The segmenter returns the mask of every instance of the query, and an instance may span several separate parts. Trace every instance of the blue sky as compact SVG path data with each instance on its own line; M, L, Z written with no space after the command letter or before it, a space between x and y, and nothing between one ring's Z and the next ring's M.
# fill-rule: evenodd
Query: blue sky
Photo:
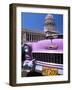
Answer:
M21 27L24 28L32 29L33 30L44 31L44 20L46 16L47 15L49 14L46 14L34 13L30 13L22 12L21 15ZM63 33L63 15L57 14L52 14L55 20L56 26L57 31L61 33Z

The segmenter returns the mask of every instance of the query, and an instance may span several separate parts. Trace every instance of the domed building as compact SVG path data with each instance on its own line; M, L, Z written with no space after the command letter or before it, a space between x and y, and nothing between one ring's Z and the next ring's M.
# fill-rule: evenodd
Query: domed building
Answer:
M44 32L46 35L46 37L53 36L59 34L56 30L56 26L55 21L53 15L49 14L45 17L44 28Z

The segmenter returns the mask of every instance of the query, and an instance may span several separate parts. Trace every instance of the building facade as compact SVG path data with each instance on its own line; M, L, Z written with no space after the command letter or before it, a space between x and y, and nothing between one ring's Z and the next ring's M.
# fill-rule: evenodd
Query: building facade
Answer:
M22 43L25 42L37 42L37 41L45 39L45 34L43 32L39 32L27 29L23 29L21 33L21 37Z
M56 26L55 21L53 15L49 14L45 17L44 26L44 31L42 32L37 31L28 29L27 28L23 28L21 34L21 41L22 39L21 43L30 42L35 42L40 40L47 39L45 38L50 39L57 38L58 34L60 37L60 33L56 31Z

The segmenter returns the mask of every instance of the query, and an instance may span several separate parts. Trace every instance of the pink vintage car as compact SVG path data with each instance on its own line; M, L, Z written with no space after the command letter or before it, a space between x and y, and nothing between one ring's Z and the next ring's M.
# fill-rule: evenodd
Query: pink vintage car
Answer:
M36 61L36 70L41 71L42 71L42 68L45 67L57 68L58 70L58 74L61 74L62 76L63 72L63 39L57 38L58 39L53 39L52 41L49 39L42 40L35 42L31 42L27 43L30 47L31 45L32 51L32 53L33 59L37 60Z

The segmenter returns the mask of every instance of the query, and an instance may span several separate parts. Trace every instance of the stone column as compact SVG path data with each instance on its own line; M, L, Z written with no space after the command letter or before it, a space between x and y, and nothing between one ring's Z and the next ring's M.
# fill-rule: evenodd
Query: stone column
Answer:
M27 42L26 41L26 32L24 32L23 37L23 43Z
M30 32L29 34L29 42L30 40Z
M32 41L32 33L31 35L31 43Z

